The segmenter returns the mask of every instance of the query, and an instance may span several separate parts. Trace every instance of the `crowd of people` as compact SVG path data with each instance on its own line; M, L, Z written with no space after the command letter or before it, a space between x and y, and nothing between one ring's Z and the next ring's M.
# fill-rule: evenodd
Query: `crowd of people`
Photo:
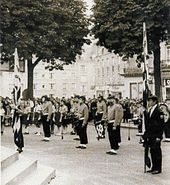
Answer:
M149 109L145 110L143 106L143 101L135 99L133 100L128 99L128 98L120 100L113 96L109 95L107 99L104 99L103 96L95 97L95 96L91 99L86 99L86 96L81 96L75 95L74 97L68 98L63 97L62 99L44 96L33 100L25 100L21 99L16 107L12 99L0 97L0 105L1 127L1 134L4 134L4 126L8 126L17 127L18 120L20 120L20 124L18 127L18 132L14 132L14 141L18 148L18 152L23 152L24 142L23 134L29 134L29 130L32 124L36 125L37 130L35 133L37 136L41 134L41 129L43 128L44 137L42 141L46 142L50 141L51 134L60 135L63 139L63 135L67 130L68 125L71 124L72 126L72 130L70 134L75 134L79 136L77 139L80 140L80 144L75 148L86 149L88 141L87 130L88 123L92 121L94 123L98 137L96 138L101 139L105 138L105 130L107 127L109 141L111 150L105 154L113 155L117 154L121 141L120 126L122 122L127 123L130 121L137 125L138 125L138 129L139 135L143 135L142 125L143 121L143 113L147 111L147 116L149 113ZM163 113L160 117L161 121L163 115L163 125L165 126L159 128L159 139L162 140L163 129L165 131L165 135L166 141L170 141L170 122L169 116L170 110L170 101L168 98L166 102L161 104ZM151 98L156 102L153 106L158 104L158 99ZM154 151L151 143L152 155L154 155L155 149ZM161 153L159 144L157 152ZM156 124L154 125L151 124L151 127L154 126L158 128ZM149 127L145 125L146 132ZM158 170L158 172L161 172L160 166ZM160 158L159 160L159 166L161 165ZM155 169L152 169L151 172L155 171ZM155 156L152 157L156 160ZM156 135L158 131L155 131ZM147 134L144 134L145 137ZM164 124L166 122L168 124ZM149 121L149 115L148 118Z

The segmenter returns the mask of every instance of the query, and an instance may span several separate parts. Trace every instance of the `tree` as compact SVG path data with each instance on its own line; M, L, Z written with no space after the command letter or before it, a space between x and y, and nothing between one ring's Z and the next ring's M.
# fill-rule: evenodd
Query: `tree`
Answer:
M1 35L2 50L2 61L9 61L13 53L15 48L18 48L19 56L20 60L28 60L28 89L30 98L33 98L33 71L37 64L41 61L48 62L50 70L57 69L63 69L62 66L66 64L70 64L75 61L77 54L81 55L82 51L82 47L84 43L89 43L87 36L89 32L88 26L90 21L86 17L85 12L86 10L85 5L82 1L78 0L25 0L27 1L19 0L2 0L1 5L1 27L0 31ZM34 63L31 59L34 54L36 56L36 60ZM63 62L55 62L58 60Z
M142 26L145 21L147 26L148 48L150 53L152 51L154 55L154 70L155 88L155 92L158 97L160 97L161 93L160 89L161 85L160 59L160 42L167 40L167 33L169 25L169 14L170 2L167 0L104 0L95 0L95 4L93 8L93 13L92 21L94 25L92 29L92 32L98 40L97 44L106 48L110 51L114 51L114 53L121 55L119 56L133 57L134 53L138 55L138 60L141 61L143 57L142 58L143 26Z

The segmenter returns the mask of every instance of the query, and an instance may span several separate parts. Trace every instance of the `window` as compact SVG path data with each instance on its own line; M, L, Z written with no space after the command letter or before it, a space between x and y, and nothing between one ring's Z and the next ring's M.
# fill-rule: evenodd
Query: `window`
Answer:
M81 88L82 93L86 92L85 91L85 86L83 84Z
M75 89L76 85L75 83L72 83L72 89Z
M66 85L68 84L64 83L63 84L63 90L66 90Z
M43 79L45 76L45 74L42 74Z
M9 77L12 78L13 76L13 75L10 71L9 73Z
M54 85L56 84L51 83L50 86L51 89L54 89Z
M37 78L37 72L34 72L34 77Z
M52 97L50 98L54 97L54 94L49 94L49 97Z
M9 84L9 90L12 92L14 85L13 84Z
M45 88L45 85L42 85L42 88Z
M168 46L167 49L167 63L170 63L170 46Z
M33 89L37 89L37 84L35 82L33 85Z
M102 66L102 76L104 76L104 68Z
M109 67L107 67L107 76L109 76Z
M72 78L75 78L75 72L72 72L71 75Z
M112 73L114 73L114 66L112 66Z
M81 71L84 72L85 72L85 65L81 65L80 68Z
M118 72L120 72L120 64L118 64Z
M50 73L50 79L54 78L53 77L53 73Z
M97 75L100 76L100 69L98 67L97 71Z
M102 48L102 56L104 53L104 48Z

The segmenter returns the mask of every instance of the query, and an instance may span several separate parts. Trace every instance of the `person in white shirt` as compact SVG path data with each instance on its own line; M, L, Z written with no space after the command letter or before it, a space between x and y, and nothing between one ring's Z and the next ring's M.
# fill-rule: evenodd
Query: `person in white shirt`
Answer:
M5 109L4 111L3 104L2 97L0 97L0 113L1 127L1 133L2 135L4 131L5 117Z
M37 131L34 133L38 136L40 136L41 132L40 133L41 127L40 128L41 122L41 113L42 107L38 100L35 100L34 104L35 104L34 108L33 109L33 122L36 126L37 127Z
M50 121L52 113L52 103L50 102L48 97L47 96L43 96L42 99L42 115L41 119L43 127L44 135L44 139L41 141L49 141L51 136L50 125Z

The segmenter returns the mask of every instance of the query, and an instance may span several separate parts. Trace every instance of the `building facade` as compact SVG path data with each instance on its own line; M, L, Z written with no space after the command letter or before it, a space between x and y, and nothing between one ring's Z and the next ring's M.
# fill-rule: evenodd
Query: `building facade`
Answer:
M46 63L41 62L35 67L34 72L34 76L33 89L35 97L40 97L46 95L56 97L70 97L76 94L81 95L85 95L88 97L90 97L102 95L106 97L110 94L120 98L129 98L136 99L142 98L143 84L142 68L138 68L134 57L125 61L119 56L109 52L104 48L96 46L93 42L90 46L84 46L84 51L82 55L77 57L76 62L70 65L64 66L64 71L56 70L50 71L45 69ZM163 99L170 97L170 45L166 43L161 43L161 63L162 85L162 95ZM4 97L12 97L11 92L12 92L14 75L13 71L7 63L5 63L0 65L0 76L1 88L0 95ZM20 61L22 84L22 90L27 89L27 63L21 62ZM148 67L149 65L150 82L149 87L154 95L153 62L153 57L150 55ZM33 57L33 62L35 59Z
M68 65L64 66L64 70L52 70L54 71L45 70L46 63L41 62L35 67L34 72L34 96L36 97L40 97L46 94L47 95L60 98L63 97L70 97L75 95L76 94L81 95L85 95L88 97L92 97L95 92L94 88L95 80L95 75L94 77L95 69L93 61L92 63L91 52L91 46L87 46L84 48L85 52L83 52L82 56L78 56L76 62L70 65Z
M167 98L170 98L170 42L166 43L161 43L161 71L162 77L161 75L162 81L162 96L163 100Z

